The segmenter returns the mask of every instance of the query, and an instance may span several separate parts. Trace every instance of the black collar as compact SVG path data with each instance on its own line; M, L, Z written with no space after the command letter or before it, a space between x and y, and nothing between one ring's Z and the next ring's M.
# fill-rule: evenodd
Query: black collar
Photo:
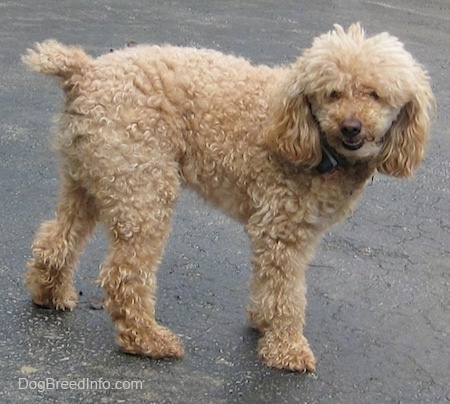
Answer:
M321 146L322 154L322 161L314 168L321 174L326 173L330 171L336 167L344 167L348 166L348 162L341 156L338 155L333 149L326 145L322 142Z

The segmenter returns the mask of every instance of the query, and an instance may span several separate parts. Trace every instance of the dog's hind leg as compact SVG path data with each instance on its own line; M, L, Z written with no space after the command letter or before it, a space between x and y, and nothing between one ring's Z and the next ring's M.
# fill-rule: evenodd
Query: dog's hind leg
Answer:
M56 211L56 219L43 222L37 232L32 245L32 257L27 264L27 270L24 281L31 293L32 299L37 305L62 310L72 310L77 302L77 294L73 285L73 276L79 253L83 247L86 240L94 229L97 221L97 209L93 200L79 184L68 177L62 176L60 198Z
M102 199L101 218L108 230L110 242L109 251L100 273L99 282L105 293L105 308L110 314L118 332L117 342L125 352L139 354L155 358L168 357L181 357L184 351L182 343L176 335L168 329L158 324L155 319L156 281L156 273L166 242L170 228L173 205L179 194L180 182L177 166L161 160L161 156L147 156L147 161L138 164L124 176L117 177L108 190L108 197Z

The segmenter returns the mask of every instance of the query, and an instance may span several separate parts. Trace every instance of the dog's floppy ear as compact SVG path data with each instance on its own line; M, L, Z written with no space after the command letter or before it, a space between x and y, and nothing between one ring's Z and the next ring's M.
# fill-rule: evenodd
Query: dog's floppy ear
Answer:
M303 90L302 82L302 78L295 74L299 72L298 65L302 61L298 60L295 67L288 72L276 90L270 102L269 118L265 130L265 139L268 146L280 155L295 164L302 164L312 167L318 165L321 160L320 138L317 125L311 112L308 100Z
M430 126L430 115L434 112L435 106L435 99L429 84L428 79L424 71L415 76L416 80L412 98L402 109L397 119L393 124L386 136L386 142L381 154L381 161L378 167L379 172L397 177L410 177L423 159Z

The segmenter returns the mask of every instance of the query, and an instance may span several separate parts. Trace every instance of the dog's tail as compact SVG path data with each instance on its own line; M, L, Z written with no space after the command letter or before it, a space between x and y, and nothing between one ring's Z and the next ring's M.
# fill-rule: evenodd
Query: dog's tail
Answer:
M49 75L55 75L67 79L71 77L75 74L81 74L83 70L90 65L93 59L80 48L71 46L65 46L54 40L48 40L44 42L35 44L35 49L28 49L27 54L22 56L21 60L33 70Z

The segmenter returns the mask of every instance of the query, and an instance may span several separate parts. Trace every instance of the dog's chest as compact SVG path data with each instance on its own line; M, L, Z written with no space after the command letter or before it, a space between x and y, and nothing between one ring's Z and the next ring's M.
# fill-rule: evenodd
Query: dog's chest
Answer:
M323 220L328 221L332 224L336 223L351 214L358 200L363 192L369 176L364 173L364 175L344 175L341 173L335 173L328 175L319 175L312 178L308 194L305 198L310 206L314 206L315 214Z

